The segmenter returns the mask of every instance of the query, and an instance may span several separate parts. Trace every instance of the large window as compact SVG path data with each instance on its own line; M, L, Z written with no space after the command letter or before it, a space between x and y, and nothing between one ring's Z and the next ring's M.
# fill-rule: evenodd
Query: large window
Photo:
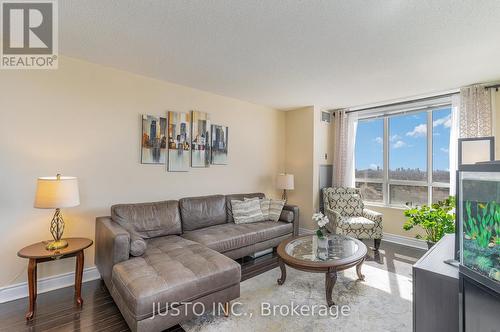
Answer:
M400 113L359 120L356 139L355 155L356 167L355 173L356 179L356 187L361 188L364 200L388 205L399 206L409 203L415 205L428 204L448 197L450 176L449 171L449 148L451 117L451 109L448 105L419 111Z

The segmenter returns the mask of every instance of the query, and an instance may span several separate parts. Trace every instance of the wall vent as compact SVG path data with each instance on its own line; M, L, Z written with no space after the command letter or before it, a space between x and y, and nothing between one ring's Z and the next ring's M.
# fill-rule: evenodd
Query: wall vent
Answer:
M329 112L322 111L321 114L321 121L324 122L330 123L331 121L331 113Z

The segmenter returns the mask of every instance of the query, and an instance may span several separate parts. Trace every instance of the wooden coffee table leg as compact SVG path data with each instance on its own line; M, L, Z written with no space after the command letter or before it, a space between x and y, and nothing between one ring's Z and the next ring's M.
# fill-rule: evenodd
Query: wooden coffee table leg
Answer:
M282 285L285 282L286 278L286 267L282 259L280 257L279 259L279 263L281 271L281 277L277 280L278 284L278 285Z
M337 280L337 272L334 268L330 268L325 274L325 289L327 305L330 307L330 306L335 305L335 303L332 298L332 294L333 288Z
M37 264L36 259L31 258L30 260L29 258L28 269L28 275L29 297L29 310L25 316L27 320L31 320L34 316L34 313L36 301L36 282L37 284L36 275L36 266Z
M76 263L75 284L75 291L76 301L78 305L82 305L83 304L83 300L81 297L81 290L83 273L84 259L84 254L83 250L82 250L77 253L76 258Z
M364 258L360 263L356 265L356 270L358 278L358 280L364 281L365 277L361 272L362 265L364 262Z

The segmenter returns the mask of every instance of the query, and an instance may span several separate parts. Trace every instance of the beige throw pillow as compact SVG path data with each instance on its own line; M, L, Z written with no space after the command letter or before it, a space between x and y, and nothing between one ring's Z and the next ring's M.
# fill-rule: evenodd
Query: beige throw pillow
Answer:
M249 200L240 201L236 200L231 200L232 211L235 224L241 224L257 222L263 220L263 215L261 209L259 199L255 200L251 199Z
M271 199L267 198L264 198L260 199L257 197L253 197L255 198L244 198L245 201L250 200L258 200L260 204L261 209L263 216L263 220L265 221L270 220L269 215Z
M278 200L272 199L270 201L269 220L277 222L280 218L281 213L286 202L282 200Z

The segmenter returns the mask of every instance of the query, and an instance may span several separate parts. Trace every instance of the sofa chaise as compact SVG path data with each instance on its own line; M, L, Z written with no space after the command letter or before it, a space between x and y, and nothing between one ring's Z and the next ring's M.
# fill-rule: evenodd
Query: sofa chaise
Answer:
M262 193L251 194L219 195L186 198L161 202L113 205L111 209L111 216L96 218L96 265L110 293L132 331L162 331L194 316L193 304L198 303L197 312L201 303L208 310L220 304L226 304L240 296L241 267L233 260L267 249L276 247L283 240L298 233L299 212L297 206L285 205L278 222L264 221L246 224L234 224L230 200L241 200L245 198L264 197ZM146 243L141 254L133 251L137 244ZM158 309L163 315L157 315Z

